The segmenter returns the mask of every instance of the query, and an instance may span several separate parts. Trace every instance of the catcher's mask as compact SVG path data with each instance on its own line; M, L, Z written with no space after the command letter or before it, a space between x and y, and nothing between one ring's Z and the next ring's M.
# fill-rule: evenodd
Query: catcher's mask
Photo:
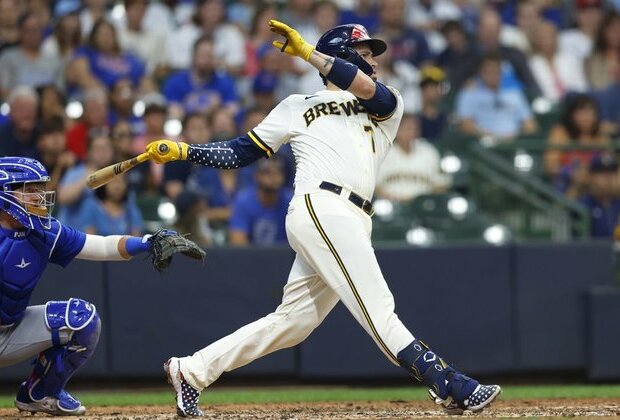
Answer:
M40 162L34 159L18 157L1 157L0 162L0 209L6 212L26 228L34 229L41 227L48 229L51 227L51 214L55 201L55 191L49 191L45 188L50 179L46 170Z

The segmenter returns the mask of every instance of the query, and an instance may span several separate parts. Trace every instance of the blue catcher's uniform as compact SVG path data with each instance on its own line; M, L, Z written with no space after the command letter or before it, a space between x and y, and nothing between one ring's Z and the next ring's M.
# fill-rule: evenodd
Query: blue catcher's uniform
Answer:
M83 249L86 239L85 234L63 225L49 215L55 196L53 192L45 191L43 187L49 178L45 169L40 163L32 159L3 156L0 160L0 209L25 227L17 230L0 227L0 259L2 263L0 274L0 367L7 366L37 355L31 374L20 386L15 401L17 408L23 411L44 412L54 415L82 415L86 410L81 404L63 389L73 374L93 354L99 338L101 325L95 306L81 299L72 298L67 301L51 301L45 305L29 306L31 296L49 262L66 267Z

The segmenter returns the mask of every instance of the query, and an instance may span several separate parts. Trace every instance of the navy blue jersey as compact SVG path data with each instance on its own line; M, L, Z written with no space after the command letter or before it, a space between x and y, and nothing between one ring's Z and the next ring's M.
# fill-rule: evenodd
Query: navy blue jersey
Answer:
M24 230L9 230L0 228L0 257L2 261L2 268L0 274L0 325L10 325L20 320L30 300L32 293L49 262L66 267L83 248L86 238L85 234L68 227L53 219L50 229Z

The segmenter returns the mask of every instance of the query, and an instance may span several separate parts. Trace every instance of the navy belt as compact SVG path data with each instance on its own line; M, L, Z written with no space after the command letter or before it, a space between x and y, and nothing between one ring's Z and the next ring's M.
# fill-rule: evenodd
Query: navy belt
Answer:
M374 210L372 205L370 201L364 199L360 196L353 192L349 193L348 200L361 209L367 214L372 217L374 214ZM334 193L340 195L344 187L325 181L323 181L319 186L320 189L326 190Z

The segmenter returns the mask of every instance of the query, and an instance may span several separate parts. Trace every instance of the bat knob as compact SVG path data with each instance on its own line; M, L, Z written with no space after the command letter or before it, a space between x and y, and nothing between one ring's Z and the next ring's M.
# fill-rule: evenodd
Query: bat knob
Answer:
M158 146L158 152L163 155L167 153L168 153L169 149L168 145L163 143Z

